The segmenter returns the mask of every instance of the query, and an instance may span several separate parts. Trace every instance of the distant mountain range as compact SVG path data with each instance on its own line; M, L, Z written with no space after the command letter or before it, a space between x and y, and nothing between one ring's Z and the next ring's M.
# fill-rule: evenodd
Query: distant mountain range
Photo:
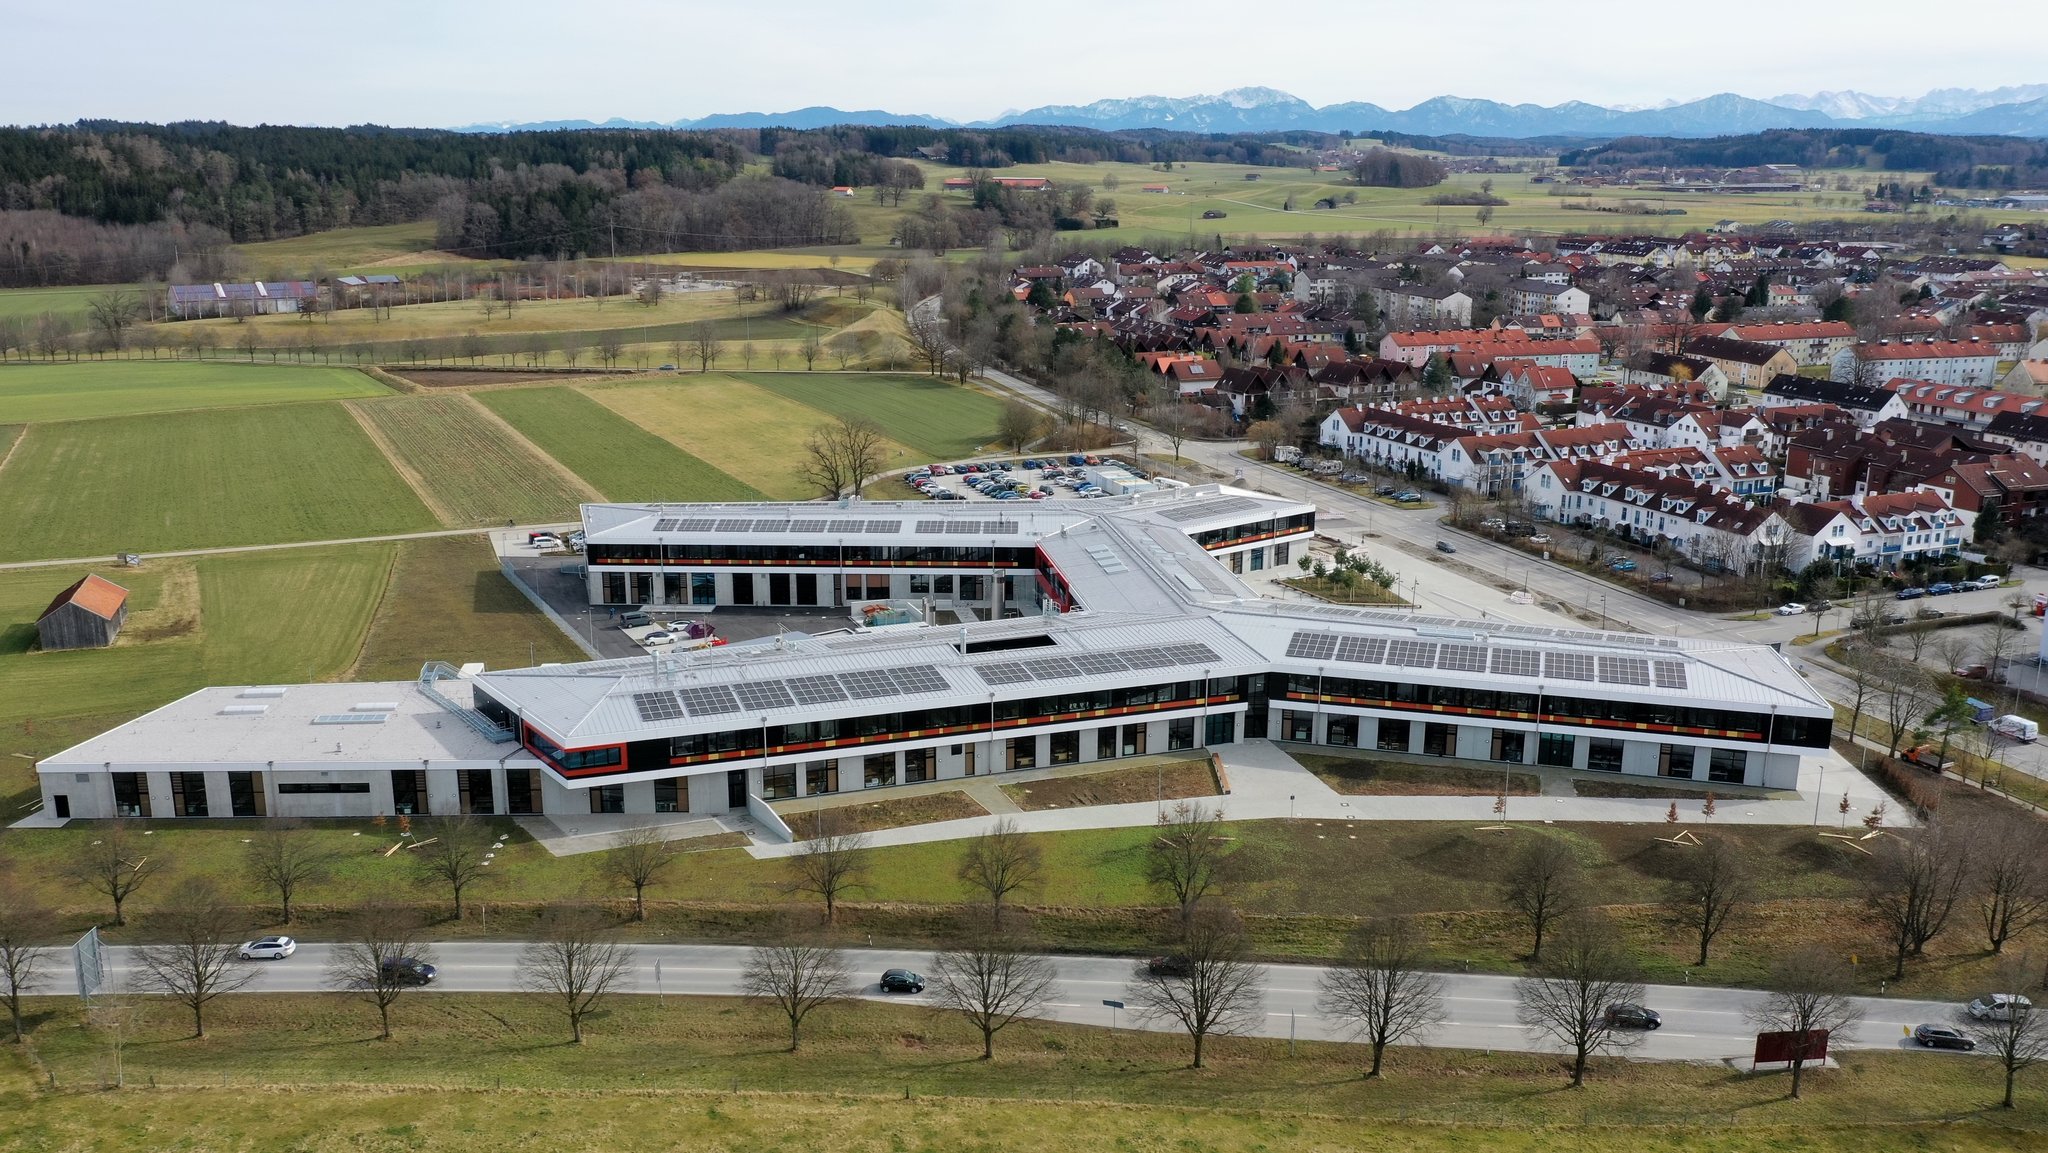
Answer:
M2048 83L1988 90L1938 89L1917 98L1882 97L1849 90L1759 100L1727 93L1650 108L1624 109L1574 101L1548 106L1440 96L1400 111L1358 101L1318 107L1282 91L1255 86L1190 97L1145 96L1011 111L993 119L964 124L933 116L815 106L779 113L735 113L664 122L613 119L599 123L582 120L467 125L454 130L472 133L535 130L625 128L824 127L837 124L988 128L1022 124L1072 126L1105 130L1165 129L1204 133L1300 131L1403 132L1417 135L1522 138L1550 136L1611 137L1634 135L1697 137L1748 133L1777 128L1896 128L1930 132L2048 137Z

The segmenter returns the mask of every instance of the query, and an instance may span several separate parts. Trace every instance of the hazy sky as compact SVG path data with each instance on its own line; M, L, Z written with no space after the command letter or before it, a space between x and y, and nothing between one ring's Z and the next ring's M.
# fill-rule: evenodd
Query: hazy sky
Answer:
M183 5L129 0L0 0L0 32L11 42L0 70L0 123L49 123L87 118L435 126L494 121L621 117L665 121L719 112L780 111L816 104L979 119L1017 108L1147 94L1183 96L1257 84L1282 89L1319 105L1359 99L1398 109L1441 94L1543 103L1651 104L1730 91L1757 97L1847 87L1881 95L1918 95L1932 87L1991 87L2048 80L2038 49L2040 0L1977 0L1962 18L1935 14L1920 0L1726 0L1702 6L1626 0L1401 2L1338 0L1272 5L1202 0L1124 0L1068 5L902 0L722 0L512 0Z

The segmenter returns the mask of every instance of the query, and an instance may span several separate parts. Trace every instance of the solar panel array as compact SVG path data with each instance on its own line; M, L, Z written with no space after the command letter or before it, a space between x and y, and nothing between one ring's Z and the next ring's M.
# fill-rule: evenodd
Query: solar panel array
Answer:
M1686 666L1682 662L1660 660L1652 662L1654 682L1658 688L1686 690L1688 686Z
M1534 678L1541 676L1541 654L1538 650L1497 648L1490 652L1490 672L1494 675L1508 675Z
M684 716L704 717L770 709L835 704L852 700L871 700L944 691L951 686L933 666L909 666L896 668L737 683L731 686L703 686L635 693L632 699L642 721L650 723L680 719Z
M643 723L679 719L684 715L673 691L633 693L634 704Z
M1253 498L1232 496L1197 502L1159 510L1159 516L1174 522L1184 522L1215 516L1259 510L1265 506Z
M1438 647L1437 643L1402 639L1390 640L1386 661L1390 665L1409 667L1430 668L1435 666Z
M845 520L836 522L820 518L791 519L787 518L696 517L692 518L659 518L654 525L654 532L710 533L821 533L829 531L848 533L896 533L902 530L903 520ZM1018 524L1013 521L919 522L919 531L952 533L1017 532ZM925 525L943 525L943 528L926 528Z
M1565 651L1545 651L1544 656L1544 674L1547 678L1568 680L1593 681L1597 679L1595 656L1589 653Z
M1598 659L1598 679L1602 682L1646 686L1652 684L1649 660L1645 658L1601 655Z
M1490 646L1479 644L1342 635L1304 630L1291 634L1285 656L1295 660L1419 668L1503 676L1584 681L1680 690L1688 688L1685 662L1674 660L1652 660L1646 656L1599 654L1579 651ZM1598 641L1608 634L1588 634L1582 636ZM1549 636L1560 630L1529 630Z
M921 535L1005 535L1016 534L1020 529L1020 523L1012 520L1001 520L933 519L915 521L915 532Z
M1192 668L1220 660L1219 656L1206 644L1190 643L1124 650L1068 654L1017 661L994 662L975 666L975 671L987 685L999 687L1036 681L1049 681L1101 674L1169 668Z
M664 518L657 521L653 529L658 532L707 532L712 531L716 522L711 518Z

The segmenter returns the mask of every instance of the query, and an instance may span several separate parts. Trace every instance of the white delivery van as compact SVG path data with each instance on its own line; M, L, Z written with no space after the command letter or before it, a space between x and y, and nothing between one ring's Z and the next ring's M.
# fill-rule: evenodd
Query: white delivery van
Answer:
M2039 737L2039 726L2036 722L2017 715L2008 714L1997 717L1991 724L1992 731L1998 734L2023 743L2032 743Z

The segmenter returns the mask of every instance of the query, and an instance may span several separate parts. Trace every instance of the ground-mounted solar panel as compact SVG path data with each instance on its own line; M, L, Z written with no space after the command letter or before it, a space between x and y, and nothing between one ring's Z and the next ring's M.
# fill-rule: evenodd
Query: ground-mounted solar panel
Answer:
M691 716L709 716L735 713L740 710L740 706L731 689L724 686L701 686L677 690L683 706Z
M1647 686L1652 684L1649 659L1641 657L1600 655L1598 659L1598 678L1602 683Z
M749 710L793 707L796 703L794 697L781 681L766 681L762 682L745 682L732 686L742 707Z
M1014 662L998 662L974 666L974 670L984 682L992 686L1003 686L1028 682L1033 679L1030 673Z
M829 522L822 519L797 519L790 522L789 531L799 533L820 533L826 531Z
M633 693L633 701L641 721L648 723L680 719L685 715L673 691L664 691Z
M1489 672L1493 675L1508 675L1534 678L1542 676L1542 663L1541 654L1538 650L1509 648L1494 648L1490 654Z
M1543 653L1544 673L1545 678L1584 681L1597 680L1595 656L1589 653L1550 650Z
M1341 662L1364 664L1380 664L1385 662L1387 643L1386 638L1346 636L1340 639L1335 656Z
M787 678L784 683L798 704L809 706L841 702L847 700L847 695L835 677L822 675Z
M1656 687L1667 689L1682 690L1688 689L1687 667L1683 662L1675 661L1658 660L1653 662L1653 676Z
M1078 667L1069 659L1056 656L1019 661L1020 665L1036 679L1041 680L1066 679L1081 675Z
M1110 653L1083 652L1074 654L1068 658L1082 674L1096 675L1127 671L1129 667L1120 657Z
M861 670L853 672L838 674L841 684L846 690L849 696L857 700L873 700L897 695L898 691L895 682L884 670Z
M872 534L890 534L900 532L903 524L902 520L867 520L865 524L865 532Z
M1427 668L1435 666L1438 647L1437 643L1402 639L1390 640L1386 663L1397 666Z
M945 691L951 687L949 683L932 665L901 667L889 670L902 693L909 694L919 694Z
M1297 631L1291 637L1285 654L1288 659L1315 660L1327 660L1334 656L1340 639L1334 634L1306 631Z
M1487 649L1483 646L1446 643L1440 646L1436 667L1443 670L1466 672L1486 672L1488 659Z
M786 519L757 519L752 522L752 531L766 533L781 532L786 531L790 522Z

